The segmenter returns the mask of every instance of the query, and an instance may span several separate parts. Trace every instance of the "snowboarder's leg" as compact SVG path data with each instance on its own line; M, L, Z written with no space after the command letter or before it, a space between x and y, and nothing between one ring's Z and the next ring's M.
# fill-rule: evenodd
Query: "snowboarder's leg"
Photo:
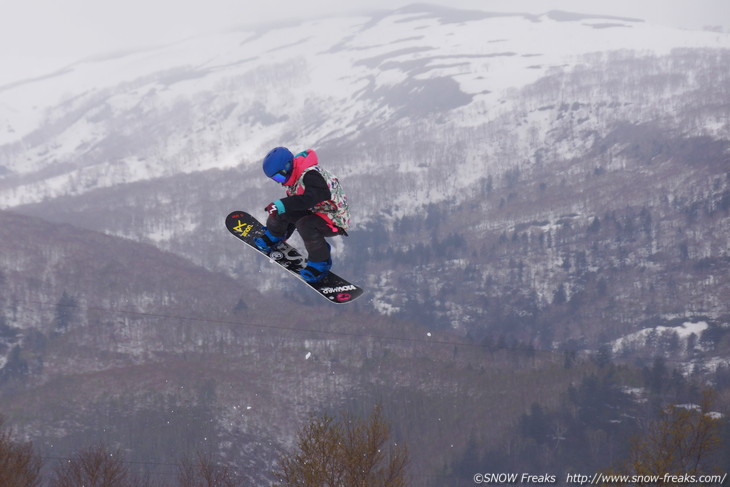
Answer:
M326 261L330 259L330 247L326 242L325 237L332 237L340 234L333 230L325 220L315 214L311 214L297 220L296 227L305 245L308 255L308 260L313 261Z
M281 215L269 215L266 224L264 234L260 237L254 239L254 244L262 251L269 252L279 243L287 239L293 231L294 224L289 216Z
M274 214L268 216L265 226L270 233L275 236L283 239L286 236L289 226L292 222L289 215L283 214L285 215Z
M305 245L308 254L307 267L299 271L303 278L309 282L316 282L324 278L331 268L332 264L330 249L330 245L326 242L325 237L332 237L340 234L334 231L325 220L314 214L300 218L296 223L296 227Z

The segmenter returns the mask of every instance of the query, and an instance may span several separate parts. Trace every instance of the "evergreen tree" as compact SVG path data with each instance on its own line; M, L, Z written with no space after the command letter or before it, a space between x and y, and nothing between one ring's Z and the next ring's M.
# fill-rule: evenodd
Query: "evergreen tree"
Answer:
M553 296L553 304L565 304L567 301L567 294L564 283L560 283Z
M67 331L72 322L76 318L78 305L77 300L64 291L55 308L54 327L57 332L63 332Z

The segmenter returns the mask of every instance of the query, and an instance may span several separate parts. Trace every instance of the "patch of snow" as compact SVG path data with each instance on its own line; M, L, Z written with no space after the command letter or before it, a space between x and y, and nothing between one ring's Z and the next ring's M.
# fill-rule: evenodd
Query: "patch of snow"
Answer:
M676 327L672 327L660 326L643 329L613 341L611 345L613 353L617 353L630 346L644 346L648 338L651 334L656 333L660 335L676 333L681 340L685 341L693 334L699 338L702 333L708 328L707 322L702 321L698 322L686 322Z

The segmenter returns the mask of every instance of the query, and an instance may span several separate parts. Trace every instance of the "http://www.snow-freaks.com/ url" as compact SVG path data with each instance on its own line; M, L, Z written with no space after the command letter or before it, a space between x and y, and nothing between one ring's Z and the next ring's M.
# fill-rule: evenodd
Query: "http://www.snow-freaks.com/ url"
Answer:
M582 485L603 485L607 484L626 485L633 485L639 483L675 485L680 484L686 484L723 485L727 479L728 474L701 475L687 474L642 475L597 473L591 474L568 473L564 479L565 484ZM484 484L503 485L527 485L554 484L558 483L558 475L549 474L513 473L476 473L473 477L474 483L480 485Z

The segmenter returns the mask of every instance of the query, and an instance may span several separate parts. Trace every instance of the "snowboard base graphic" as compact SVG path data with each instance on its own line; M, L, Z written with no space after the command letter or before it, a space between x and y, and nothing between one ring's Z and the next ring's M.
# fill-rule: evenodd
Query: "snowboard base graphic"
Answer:
M306 266L306 259L298 250L284 241L280 243L269 253L259 250L252 241L264 233L264 227L256 218L244 211L233 211L226 218L226 226L231 233L253 250L269 258L330 302L340 304L352 302L364 293L363 289L351 283L330 271L322 280L316 283L311 283L304 280L298 272Z

